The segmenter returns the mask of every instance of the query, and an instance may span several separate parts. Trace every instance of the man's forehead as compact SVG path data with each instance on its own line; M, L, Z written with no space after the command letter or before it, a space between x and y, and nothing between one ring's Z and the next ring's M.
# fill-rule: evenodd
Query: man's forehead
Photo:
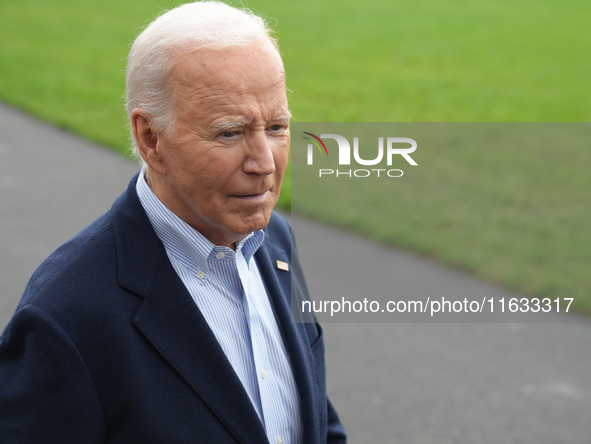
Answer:
M226 95L235 98L241 95L263 95L269 92L285 95L285 76L282 62L274 49L268 49L248 46L246 47L232 47L221 49L200 49L182 54L174 64L171 79L172 92L182 98L191 99L194 94L198 98L205 98L222 102Z
M263 65L266 76L275 77L277 82L285 81L285 73L283 63L280 56L272 46L257 44L243 46L231 46L226 48L210 47L199 48L180 54L174 63L172 75L173 83L177 83L183 86L193 86L196 76L206 87L214 87L232 82L235 78L240 78L248 75L247 67Z
M291 119L291 115L288 109L283 65L275 49L253 45L255 46L232 47L221 49L202 49L188 52L181 57L174 67L172 87L172 98L176 103L177 119L194 122L198 118L205 127L225 130L251 125Z

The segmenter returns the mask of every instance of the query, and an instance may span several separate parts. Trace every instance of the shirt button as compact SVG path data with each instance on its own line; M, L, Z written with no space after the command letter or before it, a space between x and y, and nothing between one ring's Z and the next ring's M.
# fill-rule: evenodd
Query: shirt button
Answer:
M203 271L199 271L197 274L197 276L199 279L203 279L205 277L205 273Z
M267 378L267 373L264 369L262 372L262 378L265 379Z
M225 253L223 252L219 252L216 254L216 258L219 259L223 259L225 257Z
M283 443L283 439L280 435L277 439L277 444L281 444Z

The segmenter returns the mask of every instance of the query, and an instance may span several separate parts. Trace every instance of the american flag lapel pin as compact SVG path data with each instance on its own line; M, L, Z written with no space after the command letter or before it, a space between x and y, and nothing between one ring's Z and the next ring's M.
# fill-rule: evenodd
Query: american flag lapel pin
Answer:
M289 271L289 267L288 263L278 260L276 262L278 270L279 269L285 271Z

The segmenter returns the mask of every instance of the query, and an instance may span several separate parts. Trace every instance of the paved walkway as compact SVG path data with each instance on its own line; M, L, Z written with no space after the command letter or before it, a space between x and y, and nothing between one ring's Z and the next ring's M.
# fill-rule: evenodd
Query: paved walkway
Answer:
M591 321L575 316L559 316L550 324L325 324L329 392L348 430L352 443L453 444L503 443L536 444L591 444ZM29 277L37 266L50 252L107 209L138 168L135 164L84 140L0 105L0 306L0 331L7 323ZM428 261L368 242L354 235L294 217L293 222L311 293L343 295L355 299L365 291L375 294L395 287L408 296L436 290L444 294L484 294L500 298L514 295ZM354 262L350 258L353 252L365 262ZM330 252L330 264L323 260L324 252Z

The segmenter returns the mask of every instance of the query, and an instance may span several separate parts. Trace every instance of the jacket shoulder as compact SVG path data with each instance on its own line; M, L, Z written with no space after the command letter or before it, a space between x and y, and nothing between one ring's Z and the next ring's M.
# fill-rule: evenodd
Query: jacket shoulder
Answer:
M112 231L111 215L108 211L59 247L48 257L43 261L33 274L28 283L17 309L25 305L35 302L39 295L43 294L48 289L63 286L75 287L75 282L88 277L88 271L93 268L97 269L96 264L105 261L105 255L112 256L109 252L114 252L114 239Z
M134 191L137 175L132 178L126 191L121 194L109 210L62 245L41 264L30 279L17 309L29 304L33 304L52 313L60 307L74 306L78 307L82 304L95 305L94 299L101 300L104 298L93 298L102 290L108 290L110 294L119 287L118 282L119 252L117 238L137 231L135 226L122 233L117 231L117 221L121 219L123 213L131 213L131 218L141 216L141 206Z

